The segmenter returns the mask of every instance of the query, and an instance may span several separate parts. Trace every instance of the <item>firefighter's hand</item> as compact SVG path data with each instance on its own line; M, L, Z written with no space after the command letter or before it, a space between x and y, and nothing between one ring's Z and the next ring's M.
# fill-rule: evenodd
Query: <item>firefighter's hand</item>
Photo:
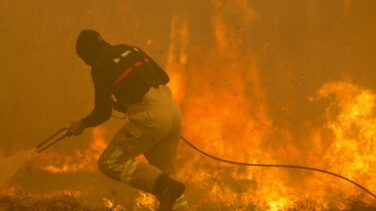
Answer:
M113 109L119 112L121 112L126 113L127 111L126 105L125 107L122 103L117 102L113 102Z
M73 121L68 129L68 132L67 132L69 136L77 136L82 134L85 129L85 128L81 121Z

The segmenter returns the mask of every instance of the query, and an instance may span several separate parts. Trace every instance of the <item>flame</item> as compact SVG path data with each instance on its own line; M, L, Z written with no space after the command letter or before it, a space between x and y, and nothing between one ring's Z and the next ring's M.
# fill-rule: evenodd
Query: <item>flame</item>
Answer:
M334 137L328 144L323 161L329 163L332 170L357 181L361 181L361 183L372 190L376 190L376 178L370 175L376 175L376 169L371 167L376 166L376 153L374 149L376 122L376 93L370 90L365 89L348 82L332 82L324 85L318 92L321 97L327 98L333 95L336 103L331 104L327 109L327 117L328 121L325 126L331 131ZM343 190L347 197L351 195L355 190Z
M208 193L210 199L204 203L211 201L224 207L239 208L243 209L251 204L255 205L256 210L275 210L298 209L298 204L307 203L301 207L308 206L315 210L348 209L349 205L345 203L347 199L359 195L363 196L360 200L369 205L374 204L374 200L350 185L338 180L324 175L306 174L295 184L289 184L295 177L287 173L272 169L266 170L249 169L241 170L241 168L231 167L203 160L196 156L192 156L184 165L185 170L180 171L178 176L199 186ZM349 82L328 82L317 91L319 97L314 101L329 100L326 110L326 119L323 124L312 129L309 141L312 145L308 157L308 166L320 167L345 176L358 182L371 190L376 190L375 169L371 167L376 166L376 154L374 149L376 117L376 95L374 91L365 89ZM216 138L210 141L224 141L219 125L225 120L215 119L194 122L205 128L199 132L209 136L214 131L218 132ZM289 144L286 151L282 150L274 152L280 156L300 156L302 150ZM244 161L248 159L241 154L227 154L228 147L217 147L225 145L217 144L214 154L221 154L232 158L240 156ZM259 154L261 158L272 163L280 163L281 160L274 160L271 156ZM237 190L235 181L242 181L246 187L241 187L241 191ZM288 141L294 138L287 134L284 138ZM267 150L264 145L259 145L260 149L252 150ZM245 182L246 180L255 182L254 184ZM190 173L191 169L195 169L194 174ZM256 159L249 162L260 162ZM334 206L333 201L338 201ZM286 152L294 152L287 155ZM298 189L304 186L304 190ZM227 174L231 176L222 176ZM241 140L237 140L238 144Z
M104 207L110 210L117 211L126 211L126 208L124 207L120 204L115 204L117 203L113 200L105 198L102 199Z
M184 134L203 150L221 157L242 162L259 163L291 163L322 168L344 175L361 183L372 190L376 190L374 174L375 159L374 142L376 122L375 116L375 93L348 82L327 82L318 91L318 98L311 97L306 100L312 103L326 103L328 98L331 102L327 105L325 122L321 125L312 125L308 130L307 137L295 137L293 130L274 125L273 118L268 112L268 101L257 68L257 62L251 51L243 49L243 37L239 35L239 29L227 22L225 17L230 16L243 26L246 26L259 17L245 0L227 1L213 0L214 11L212 20L215 43L214 49L197 46L190 40L188 35L190 30L183 17L177 17L171 22L172 27L167 65L173 84L173 91L183 111L184 126ZM177 177L194 186L193 194L202 195L204 191L209 197L201 200L203 204L211 204L219 209L224 207L234 210L254 209L259 210L316 209L314 210L345 209L348 205L342 201L362 193L350 185L331 177L310 172L291 171L275 169L263 169L236 167L207 160L189 151L189 158L180 154L183 168L178 172ZM303 141L311 146L308 150L296 144ZM187 45L196 50L194 54L187 54ZM362 201L371 203L368 197ZM178 59L182 54L184 63ZM329 98L333 94L335 99ZM244 31L250 30L244 27Z
M323 168L355 180L371 190L376 191L376 169L371 167L376 166L375 138L376 120L376 93L350 82L328 82L317 90L317 97L308 97L307 102L324 104L323 123L309 126L304 137L296 137L294 131L275 122L269 111L267 93L257 68L257 60L247 41L253 21L260 17L245 0L226 1L222 0L212 0L213 12L211 19L214 43L196 43L186 15L176 15L171 22L170 40L168 48L166 68L171 78L170 86L174 96L182 110L184 122L184 135L205 151L231 160L253 163L289 163ZM350 209L347 200L360 195L360 200L368 204L374 203L371 199L354 187L332 177L314 173L291 170L251 168L233 166L209 160L183 147L178 159L182 167L177 173L177 177L189 186L187 196L199 198L193 202L195 207L209 207L213 210L338 210ZM105 147L102 128L96 128L93 133L93 140L88 150L78 151L72 156L56 154L58 164L46 166L44 170L54 173L89 171L96 171L96 160ZM141 192L136 199L136 210L154 210L156 203L155 197ZM102 199L105 206L110 209L116 208L114 200ZM235 26L228 21L229 17L241 26ZM153 45L153 40L149 39L146 44ZM273 44L267 43L264 48L269 48ZM304 147L296 143L306 143Z
M153 195L151 194L140 192L137 198L136 199L136 205L135 210L156 210L157 201Z
M114 207L114 203L113 200L108 199L106 198L101 199L103 200L103 203L106 208L111 209Z

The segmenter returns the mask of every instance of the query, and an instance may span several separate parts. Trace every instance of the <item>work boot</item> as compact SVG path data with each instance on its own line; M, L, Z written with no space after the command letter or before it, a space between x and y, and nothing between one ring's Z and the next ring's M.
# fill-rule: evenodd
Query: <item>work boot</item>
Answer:
M176 200L182 195L185 189L185 185L173 179L167 175L165 174L161 174L157 179L154 186L154 192L160 203L159 206L158 211L171 211L174 205Z

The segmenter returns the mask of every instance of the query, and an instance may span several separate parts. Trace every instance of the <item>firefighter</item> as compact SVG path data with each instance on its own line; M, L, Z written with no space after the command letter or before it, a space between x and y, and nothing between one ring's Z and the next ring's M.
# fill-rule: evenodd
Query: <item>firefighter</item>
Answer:
M159 200L159 210L163 211L172 210L173 206L183 206L187 203L182 197L185 189L185 185L174 179L176 152L181 133L181 117L179 109L172 98L170 89L166 85L169 81L168 75L154 60L138 47L123 44L112 45L105 41L98 32L91 30L84 30L79 34L76 44L76 51L78 55L87 65L91 66L91 75L93 80L95 92L95 100L93 112L81 120L72 122L68 130L69 135L80 135L87 128L99 125L111 117L113 107L127 113L128 121L118 131L100 157L98 163L99 170L110 178L123 182L137 189L154 194ZM149 163L139 161L134 158L143 154Z

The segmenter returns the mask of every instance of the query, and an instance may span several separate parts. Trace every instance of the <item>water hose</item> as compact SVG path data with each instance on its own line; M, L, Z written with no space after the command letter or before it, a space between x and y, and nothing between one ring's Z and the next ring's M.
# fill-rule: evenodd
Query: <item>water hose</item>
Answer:
M358 183L346 177L339 174L328 171L323 169L311 167L297 165L279 164L270 164L254 163L238 162L221 158L210 154L203 151L194 145L188 140L185 137L181 136L181 139L189 146L196 151L205 156L217 161L240 166L260 167L273 168L284 168L304 170L312 171L321 173L333 176L340 179L344 180L354 185L371 196L376 200L376 195L365 187ZM38 154L43 151L65 138L65 137L69 136L67 128L62 128L56 132L48 138L36 146Z
M285 168L296 169L312 171L318 172L336 177L346 181L354 185L373 197L375 199L376 199L376 195L366 188L360 184L348 178L338 174L325 170L317 168L304 166L295 165L279 164L268 164L254 163L238 162L230 160L228 160L212 155L203 151L194 145L188 140L182 136L181 135L182 140L188 145L196 151L200 153L205 156L220 162L228 163L229 164L241 166L259 167L278 168Z

